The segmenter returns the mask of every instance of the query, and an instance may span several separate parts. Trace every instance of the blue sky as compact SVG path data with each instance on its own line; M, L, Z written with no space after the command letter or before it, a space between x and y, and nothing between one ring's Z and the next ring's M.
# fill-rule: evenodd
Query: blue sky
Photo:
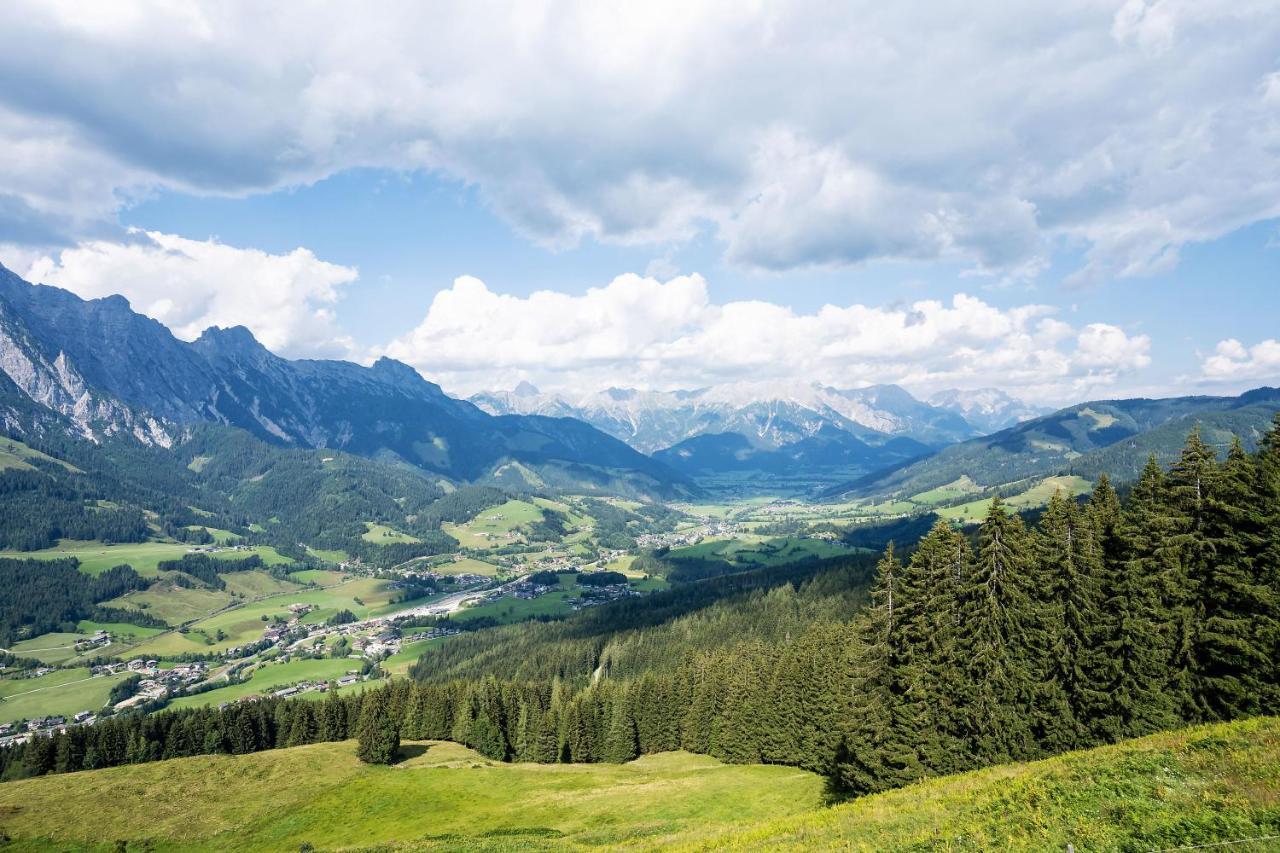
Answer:
M0 70L0 260L20 273L94 297L117 292L188 339L208 325L247 324L269 347L292 357L400 358L459 394L527 380L571 394L615 384L665 388L732 382L902 383L915 392L994 386L1045 404L1102 396L1235 391L1280 379L1280 23L1272 2L1076 1L1029 20L1016 4L989 2L962 10L829 6L525 4L514 15L468 3L431 12L389 3L375 17L338 3L305 16L233 2L215 7L141 1L97 8L19 2L0 9L0 25L15 35Z

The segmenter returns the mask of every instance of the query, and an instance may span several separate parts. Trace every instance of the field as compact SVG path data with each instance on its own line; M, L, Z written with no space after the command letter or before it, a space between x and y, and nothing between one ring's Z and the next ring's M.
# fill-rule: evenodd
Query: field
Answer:
M174 586L133 592L104 603L112 607L139 609L162 620L167 624L176 626L208 615L231 604L233 599L228 592L201 588L191 589Z
M538 616L561 616L572 612L569 602L570 597L577 597L579 588L573 574L561 574L559 578L559 589L533 599L523 600L508 596L497 600L465 608L450 615L451 621L462 622L489 617L503 624L518 622Z
M544 519L542 509L532 503L518 500L511 500L499 506L483 510L474 518L464 524L444 523L442 529L457 540L463 548L488 549L525 541L524 537L517 532L518 527Z
M430 565L431 570L443 575L475 574L492 577L498 574L500 568L494 564L471 558L463 558L457 561L447 560Z
M353 742L323 744L242 756L199 757L0 784L0 827L21 850L54 850L126 840L128 845L168 850L298 850L304 843L323 849L395 844L400 849L503 851L568 849L785 850L1068 850L1168 850L1202 844L1240 851L1274 850L1280 830L1280 719L1259 719L1194 728L1031 763L1008 765L933 780L830 807L826 806L820 777L782 766L724 765L708 757L676 752L644 757L626 765L501 765L450 743L407 744L396 767L367 767L355 760Z
M441 639L425 639L403 644L399 652L385 659L381 664L382 669L391 675L406 675L410 666L420 657L431 644L441 642Z
M365 541L378 544L411 543L417 543L421 541L417 538L387 526L372 522L365 522L367 529L361 538Z
M304 588L256 601L214 615L191 624L186 633L173 632L156 638L140 646L134 653L156 657L172 656L191 651L217 651L249 643L260 638L267 621L274 617L288 618L290 605L296 603L315 605L316 609L307 614L303 621L309 623L322 622L340 610L349 609L359 618L375 616L389 609L388 603L394 592L387 582L362 577L329 589Z
M117 565L128 564L143 576L156 576L158 563L162 561L180 559L193 547L184 543L162 542L150 542L109 545L94 541L62 540L56 547L36 551L18 552L0 552L0 556L17 558L46 560L74 557L80 561L80 570L95 575ZM212 554L215 558L240 558L256 552L268 566L292 562L268 546L258 546L246 551L225 551Z
M278 579L263 571L256 571L226 573L221 575L225 583L227 592L240 595L246 598L254 598L296 591L301 588L301 584Z
M129 677L127 673L96 677L92 677L87 667L53 671L37 678L19 679L0 679L0 723L49 715L69 715L82 711L98 711L106 701L113 685Z
M239 756L200 757L9 783L0 786L0 827L23 849L63 850L76 843L128 841L129 850L153 845L167 850L297 850L305 843L324 849L365 846L393 840L436 849L539 849L605 845L624 842L654 847L689 832L721 831L746 818L775 818L818 807L823 791L819 776L779 766L728 766L707 757L673 753L647 757L627 765L501 765L455 744L411 744L403 752L410 756L398 767L368 767L357 762L352 741Z
M1057 476L1048 478L1022 492L1004 500L1006 504L1016 510L1027 509L1045 505L1055 492L1060 492L1066 497L1072 497L1088 493L1091 488L1090 482L1078 476ZM990 498L934 510L941 516L955 521L970 522L979 522L985 517L990 504Z
M65 665L79 658L91 658L103 655L121 655L131 646L142 640L160 633L162 628L143 627L125 623L100 623L84 620L78 623L76 633L50 633L14 644L10 651L20 656L33 658L47 664ZM89 639L97 630L107 630L112 636L111 646L94 648L82 655L75 651L75 643Z
M209 706L251 695L264 693L304 680L336 680L352 669L359 669L360 661L348 658L330 659L294 659L285 663L268 663L255 669L248 681L195 695L176 699L167 707L174 708Z

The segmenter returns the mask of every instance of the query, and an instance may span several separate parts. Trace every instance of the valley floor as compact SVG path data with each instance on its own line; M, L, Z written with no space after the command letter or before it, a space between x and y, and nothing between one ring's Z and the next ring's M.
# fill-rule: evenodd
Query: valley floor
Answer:
M419 850L642 849L1065 850L1161 850L1233 840L1233 852L1280 849L1280 719L1264 718L1230 724L1199 727L1027 764L1005 766L934 780L832 807L823 807L823 781L812 774L779 766L733 766L683 752L648 756L626 765L502 765L451 743L408 743L398 767L367 767L356 761L353 742L315 745L243 756L200 757L0 784L0 828L16 850L111 850L119 839L146 850L296 850L306 842L318 849Z

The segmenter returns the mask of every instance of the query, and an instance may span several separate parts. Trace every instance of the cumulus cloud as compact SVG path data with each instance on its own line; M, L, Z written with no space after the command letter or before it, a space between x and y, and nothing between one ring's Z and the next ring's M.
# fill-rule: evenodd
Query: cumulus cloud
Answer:
M357 270L319 260L311 251L302 248L280 255L230 246L213 240L198 241L161 233L133 231L126 242L94 241L32 260L24 276L29 280L63 287L87 299L122 293L136 310L164 323L180 338L191 341L209 326L246 325L268 349L290 356L348 356L353 350L353 342L338 329L333 309L343 286L357 279Z
M963 293L948 301L922 300L906 306L828 305L808 314L765 301L711 302L705 281L698 275L679 276L664 282L628 273L579 296L544 290L523 298L491 291L478 279L464 276L437 294L420 325L385 348L384 353L407 362L457 393L510 386L526 378L547 389L578 390L617 386L671 389L747 379L817 381L841 387L897 381L923 393L942 388L1000 386L1032 400L1055 402L1081 397L1149 365L1150 339L1107 324L1092 323L1078 329L1052 316L1054 308L1035 304L1002 309Z
M1201 364L1201 381L1212 384L1230 384L1247 382L1280 380L1280 340L1266 339L1248 348L1237 339L1226 339L1217 344L1214 353L1203 358Z
M1276 111L1280 22L1273 0L1072 0L1027 12L1021 4L708 3L457 5L380 4L377 15L350 3L291 5L119 2L93 12L80 3L29 0L0 5L0 27L8 37L0 61L0 228L9 242L105 240L118 206L158 186L203 193L249 193L307 182L355 166L432 170L469 184L520 232L549 245L571 245L585 237L628 244L678 242L709 230L737 265L766 269L844 265L877 258L956 259L998 274L1039 269L1051 247L1063 242L1085 251L1079 282L1156 273L1176 263L1181 247L1280 214L1280 112Z

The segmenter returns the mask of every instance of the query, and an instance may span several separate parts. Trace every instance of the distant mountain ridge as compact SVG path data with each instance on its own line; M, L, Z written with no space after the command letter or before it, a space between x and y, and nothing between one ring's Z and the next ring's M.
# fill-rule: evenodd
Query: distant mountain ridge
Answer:
M838 485L827 492L830 497L907 498L968 478L982 490L1061 473L1078 474L1092 480L1105 472L1119 481L1134 479L1152 453L1164 464L1176 458L1188 433L1198 426L1211 446L1224 453L1235 435L1251 450L1269 427L1280 404L1280 389L1263 387L1238 396L1194 396L1159 399L1129 399L1094 401L1068 407L983 437L952 445L925 459Z
M927 398L928 404L957 413L983 434L989 434L1050 413L1053 408L1031 405L1012 397L1003 391L995 388L984 388L970 390L950 389L934 393Z
M651 391L617 388L576 395L544 394L527 382L508 392L487 392L471 396L470 401L493 414L535 414L577 417L649 454L664 450L699 436L734 433L745 437L754 449L775 450L815 436L827 428L839 429L870 445L879 446L899 436L934 448L977 436L981 432L955 411L920 401L896 385L875 385L858 389L838 389L816 383L770 382L740 382L692 390Z
M66 417L80 437L98 440L124 435L144 444L168 447L182 439L185 425L208 422L237 427L267 441L287 446L338 449L370 458L399 462L458 479L479 480L499 472L528 471L527 484L593 488L608 483L641 493L672 495L693 488L683 477L605 433L577 420L540 416L492 416L466 401L452 398L408 366L384 357L369 368L343 361L288 360L270 353L246 328L210 329L191 344L177 339L163 324L134 312L122 296L85 300L59 288L30 284L0 266L0 426L19 432L36 424L41 408Z

